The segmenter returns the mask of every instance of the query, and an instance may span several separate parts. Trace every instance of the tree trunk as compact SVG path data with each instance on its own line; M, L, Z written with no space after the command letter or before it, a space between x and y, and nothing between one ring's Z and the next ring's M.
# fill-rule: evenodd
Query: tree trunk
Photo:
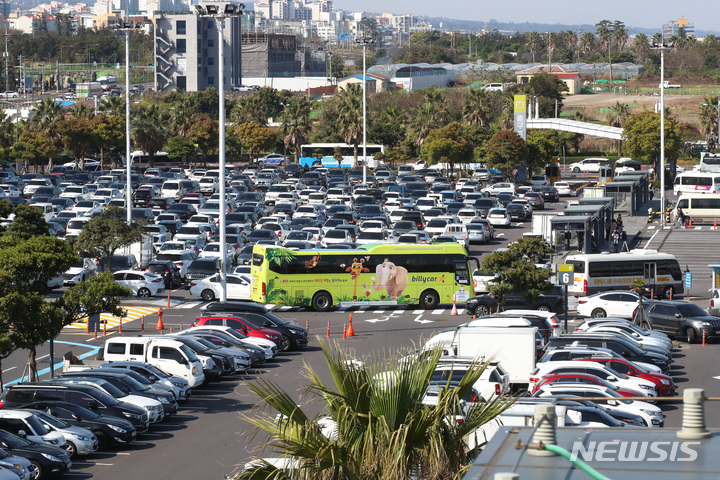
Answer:
M28 382L35 382L38 380L37 369L36 352L35 347L28 349Z

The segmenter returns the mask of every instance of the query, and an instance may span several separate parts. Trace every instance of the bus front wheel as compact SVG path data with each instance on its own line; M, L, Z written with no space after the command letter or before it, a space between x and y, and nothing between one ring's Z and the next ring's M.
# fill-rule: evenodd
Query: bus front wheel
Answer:
M672 299L674 292L673 287L669 286L670 287L665 287L663 290L663 297L667 299Z
M436 308L439 303L439 297L437 293L433 290L425 290L421 295L419 301L421 307L427 309L431 309Z
M332 305L332 296L327 292L323 291L315 294L312 300L312 306L313 310L317 311L322 312L328 311Z

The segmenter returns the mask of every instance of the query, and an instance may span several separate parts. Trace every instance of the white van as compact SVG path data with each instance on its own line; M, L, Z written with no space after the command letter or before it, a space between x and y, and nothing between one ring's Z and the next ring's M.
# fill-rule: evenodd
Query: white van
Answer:
M107 362L120 361L136 361L148 363L171 375L187 380L191 388L198 387L204 382L205 378L202 365L196 355L183 343L173 339L166 339L154 337L117 337L106 341L104 349L104 358Z
M180 199L186 192L181 180L169 180L164 182L161 189L161 196L166 198L170 198L176 201Z

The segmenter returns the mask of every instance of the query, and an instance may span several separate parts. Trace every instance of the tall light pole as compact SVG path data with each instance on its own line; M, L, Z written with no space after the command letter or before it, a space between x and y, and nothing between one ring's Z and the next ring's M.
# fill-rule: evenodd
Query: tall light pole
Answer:
M132 193L131 170L131 130L130 107L130 63L129 36L130 32L142 27L142 23L133 24L132 22L124 22L116 28L125 33L125 73L126 113L126 190L125 194L126 198L126 220L128 224L132 224Z
M245 4L234 3L209 2L195 5L196 12L201 17L211 17L215 19L218 32L218 63L219 121L219 178L220 182L219 189L220 200L219 205L219 228L221 260L221 284L220 301L225 302L227 298L227 258L225 210L227 205L226 192L225 139L225 105L224 72L224 46L223 23L226 18L241 16L245 8Z
M366 46L375 43L375 37L364 28L359 33L354 42L363 46L363 81L362 85L363 99L363 185L367 185L367 112L366 89L367 85L366 70Z
M665 87L664 82L664 50L673 46L672 44L663 43L659 44L653 44L652 48L660 51L661 59L660 84L660 156L660 185L661 203L660 207L661 217L661 225L665 227L665 207L666 203L665 194L665 123L664 96Z

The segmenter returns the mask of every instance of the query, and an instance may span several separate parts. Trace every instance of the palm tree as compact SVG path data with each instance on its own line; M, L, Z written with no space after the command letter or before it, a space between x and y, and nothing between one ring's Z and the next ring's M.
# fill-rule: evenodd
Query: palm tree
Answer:
M98 108L98 112L104 114L108 116L125 117L126 113L126 105L124 96L118 96L113 95L105 97L103 101L99 103Z
M510 406L514 399L502 396L484 400L462 408L460 399L469 393L487 364L473 364L457 384L445 385L434 409L422 403L440 356L440 351L430 351L420 355L410 354L401 359L376 356L365 362L350 359L340 350L321 344L333 381L327 385L309 365L305 367L309 383L305 389L321 405L322 411L314 418L305 412L291 395L265 379L259 379L249 384L249 388L261 398L261 403L278 413L277 417L271 414L264 417L246 416L247 421L267 433L263 448L269 447L284 454L295 467L284 471L260 459L255 469L238 473L234 480L261 478L361 480L427 478L432 480L459 478L467 469L474 451L468 452L464 439ZM461 423L457 417L463 408L468 408Z
M94 115L94 111L86 104L78 103L71 108L69 112L69 117L77 119L92 119Z
M595 43L596 37L592 32L587 32L582 35L580 40L581 50L586 56L593 51L595 47Z
M138 148L149 155L149 160L148 165L154 168L154 157L155 153L163 148L169 136L169 130L167 126L169 122L167 111L161 111L157 104L148 104L142 103L133 114L132 134L132 138Z
M616 45L619 52L623 51L628 40L628 33L626 28L623 22L616 20L613 24L613 39Z
M719 126L718 121L718 116L720 113L720 105L718 97L705 97L703 103L700 108L699 115L704 137L707 145L708 151L712 152L717 147L720 140L718 136L718 130Z
M338 96L338 128L346 143L353 145L355 163L357 163L358 155L358 146L362 137L363 129L362 100L361 86L358 84L349 84Z
M561 33L561 41L565 48L571 52L571 56L575 50L578 45L578 37L576 33L572 30L568 30Z
M480 88L473 88L468 91L463 109L463 118L467 123L469 125L478 125L482 127L488 127L490 113L487 102L487 91Z
M421 146L431 131L446 125L449 121L449 114L445 100L445 95L442 90L431 86L424 91L424 102L418 107L414 111L411 116L411 132L416 143Z
M172 108L171 128L175 135L186 136L192 124L192 120L197 113L197 109L194 101L192 97L186 95L182 97L176 102Z
M603 20L596 24L596 32L599 39L604 48L607 52L608 57L610 82L612 86L613 79L612 76L612 55L611 57L613 38L613 32L610 28L612 24L609 20Z
M625 104L621 104L618 100L614 106L609 107L608 112L606 115L608 121L608 125L616 127L623 127L625 122L630 115L629 105Z
M660 45L664 42L664 38L663 33L659 32L656 33L652 35L652 43L656 45Z
M36 132L41 132L49 138L53 146L58 150L62 148L62 139L60 133L59 124L64 120L63 110L59 103L51 98L45 98L38 106L34 115L27 126L29 130ZM49 158L48 165L48 169L52 168L53 162L52 158Z
M310 104L305 97L292 101L284 110L282 116L282 124L280 129L284 142L286 148L291 147L293 148L295 162L298 162L298 157L301 145L307 141L311 127L309 116L310 112Z
M531 53L532 57L532 62L535 63L535 56L541 41L541 35L537 32L533 31L528 33L526 43Z
M643 64L648 56L650 51L649 42L647 35L643 33L638 33L635 37L633 44L634 49L638 59L638 63Z

